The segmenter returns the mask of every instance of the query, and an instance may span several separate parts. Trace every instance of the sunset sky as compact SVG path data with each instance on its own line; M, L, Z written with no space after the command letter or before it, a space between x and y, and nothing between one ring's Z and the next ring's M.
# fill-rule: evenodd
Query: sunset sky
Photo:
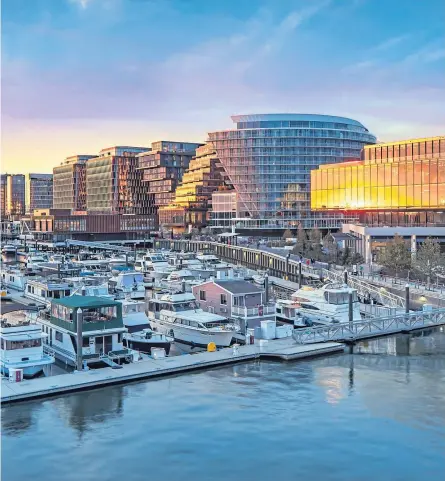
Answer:
M208 132L232 127L230 116L234 114L288 112L344 115L360 121L382 141L445 134L445 26L445 2L440 0L50 0L2 0L2 172L49 172L68 155L93 154L110 145L147 145L156 140L204 141Z

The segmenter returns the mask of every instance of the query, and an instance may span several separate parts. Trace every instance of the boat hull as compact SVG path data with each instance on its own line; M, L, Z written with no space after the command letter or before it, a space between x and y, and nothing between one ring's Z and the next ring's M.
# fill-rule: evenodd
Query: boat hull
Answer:
M177 341L181 343L193 346L206 348L212 341L216 346L221 348L230 346L234 332L232 331L201 331L193 329L187 329L170 323L166 323L156 320L150 319L150 324L154 330L172 337Z
M141 352L151 354L152 348L160 348L164 349L167 355L170 353L171 343L167 341L151 341L153 342L147 341L147 342L131 340L123 339L123 343L126 348L137 350Z
M44 365L26 366L28 367L21 368L19 368L23 370L23 378L26 379L31 379L38 376L43 372L45 364ZM5 376L9 376L9 368L6 366L1 366L1 373L5 375Z

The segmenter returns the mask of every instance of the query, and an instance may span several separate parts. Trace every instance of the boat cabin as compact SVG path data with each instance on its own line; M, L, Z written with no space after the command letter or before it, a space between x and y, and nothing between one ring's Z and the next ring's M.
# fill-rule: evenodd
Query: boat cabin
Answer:
M54 299L59 299L70 296L72 292L72 285L57 279L56 280L40 278L35 278L37 279L27 280L24 296L28 298L46 303L50 303Z

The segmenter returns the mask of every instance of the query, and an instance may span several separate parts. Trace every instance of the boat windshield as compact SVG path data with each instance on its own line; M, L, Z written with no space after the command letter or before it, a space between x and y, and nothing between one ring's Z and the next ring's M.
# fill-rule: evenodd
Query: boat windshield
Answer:
M176 313L181 311L199 309L199 305L198 305L197 301L183 301L185 302L180 302L173 304L173 309Z
M348 304L349 300L349 294L347 291L339 292L325 291L324 296L325 300L330 304L338 305L347 304ZM352 293L353 297L353 302L357 302L358 301L357 294L355 291Z
M122 283L125 286L130 286L134 284L143 283L143 275L141 274L131 274L133 275L129 275L123 276Z

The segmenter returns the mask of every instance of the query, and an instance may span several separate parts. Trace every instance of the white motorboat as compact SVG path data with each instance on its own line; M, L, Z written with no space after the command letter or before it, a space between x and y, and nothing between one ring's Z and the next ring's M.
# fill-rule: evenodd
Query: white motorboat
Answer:
M30 299L40 302L45 305L49 305L53 299L61 299L65 297L69 297L72 293L72 285L69 284L58 279L45 278L41 277L35 277L37 278L27 280L24 296Z
M109 280L108 284L110 293L114 294L121 297L129 297L132 299L145 299L145 289L144 278L141 272L133 271L122 271L114 277Z
M278 299L276 303L276 320L281 323L292 324L295 328L313 326L313 321L309 317L302 314L300 310L301 305L296 302L292 300L284 300Z
M189 293L182 293L180 294L163 294L158 297L150 299L148 305L148 315L150 324L154 330L173 337L176 341L194 346L203 347L207 347L210 342L214 342L217 347L226 347L230 345L236 327L228 321L225 317L204 311L199 306L193 294Z
M150 328L146 328L140 331L124 333L123 338L124 346L144 353L151 354L152 348L163 348L167 356L169 354L171 345L174 340L173 338L160 332L154 331Z
M349 294L352 293L353 307L353 321L360 321L361 319L359 302L356 289L350 289L347 285L328 283L320 288L305 286L295 292L292 296L292 300L298 307L299 313L312 321L314 325L328 325L334 323L341 323L349 321Z
M38 326L30 324L30 322L25 320L15 323L10 322L3 318L0 323L0 341L1 343L0 368L2 375L12 375L14 371L22 371L24 378L32 378L43 372L45 367L55 362L55 357L45 352L42 341L46 336Z
M149 251L144 255L143 254L142 259L136 259L135 264L135 270L142 272L153 282L157 280L167 278L170 273L174 270L174 267L172 266L161 252L153 252Z
M12 244L6 244L4 245L3 246L1 252L6 255L11 255L15 254L17 250L17 246Z
M264 286L266 273L265 271L257 271L256 273L252 275L252 278L255 283L259 285Z

